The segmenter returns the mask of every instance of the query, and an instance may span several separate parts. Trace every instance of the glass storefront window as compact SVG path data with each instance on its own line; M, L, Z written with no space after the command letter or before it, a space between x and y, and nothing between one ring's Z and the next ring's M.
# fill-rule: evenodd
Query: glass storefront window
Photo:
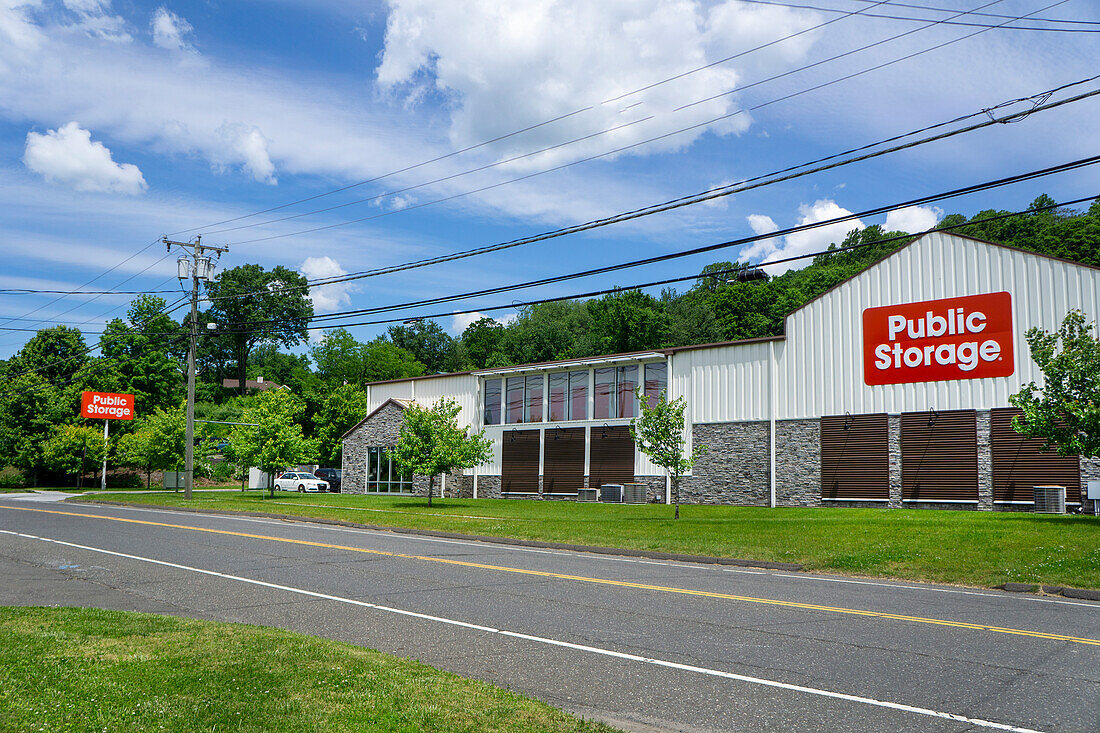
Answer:
M604 419L617 416L616 403L616 368L612 367L595 369L594 406L594 419Z
M634 418L637 411L635 392L638 385L638 366L617 367L618 395L617 406L618 418Z
M367 472L366 492L371 493L411 493L413 488L411 477L400 475L394 465L388 449L384 447L368 447L367 452Z
M501 424L501 399L502 379L485 380L484 399L484 424L489 425L497 425Z

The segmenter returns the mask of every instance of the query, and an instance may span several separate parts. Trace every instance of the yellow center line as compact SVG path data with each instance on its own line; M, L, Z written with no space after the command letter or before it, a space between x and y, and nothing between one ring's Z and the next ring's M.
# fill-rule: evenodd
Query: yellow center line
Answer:
M348 551L374 555L430 562L509 573L684 595L705 597L782 607L885 619L1007 634L1096 646L1100 646L1100 640L982 624L931 618L748 596L567 574L472 562L438 557L415 555L312 541L152 521L64 511L0 505L0 508L153 526Z

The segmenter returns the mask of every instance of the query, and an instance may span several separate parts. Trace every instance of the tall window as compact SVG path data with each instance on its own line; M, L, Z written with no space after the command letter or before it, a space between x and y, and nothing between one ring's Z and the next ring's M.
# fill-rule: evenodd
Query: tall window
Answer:
M588 388L589 374L587 370L570 371L568 378L569 388L568 415L570 420L587 420L588 402Z
M507 423L522 423L524 410L524 395L525 379L522 377L509 377L506 381L507 409Z
M484 387L484 424L489 425L497 425L501 424L501 399L502 379L498 379L486 380Z
M656 362L654 363L646 364L644 368L644 392L650 409L657 404L661 391L667 389L667 362Z
M594 419L621 418L634 418L637 412L634 392L638 385L638 366L632 366L600 368L595 370L594 407Z
M401 475L393 464L388 448L380 447L368 447L367 452L367 471L366 492L371 493L411 493L413 489L411 477Z
M526 393L524 417L524 422L543 422L543 401L544 379L543 375L539 374L526 377Z
M578 370L570 372L557 372L549 375L549 421L586 420L587 414L588 370Z

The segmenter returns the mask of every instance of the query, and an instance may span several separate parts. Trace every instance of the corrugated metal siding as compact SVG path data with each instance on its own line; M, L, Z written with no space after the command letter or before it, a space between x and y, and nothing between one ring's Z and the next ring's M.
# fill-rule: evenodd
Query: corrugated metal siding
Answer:
M461 426L476 426L479 416L477 401L478 379L471 375L459 375L457 376L440 376L436 378L419 380L409 383L413 386L414 398L420 405L429 407L443 397L457 401L461 408L457 422Z
M1080 456L1061 457L1055 452L1042 452L1042 439L1029 439L1013 430L1011 422L1014 416L1021 414L1016 408L992 410L992 451L993 501L1032 501L1034 485L1061 485L1066 487L1066 502L1079 502L1081 494Z
M1043 379L1031 360L1023 335L1032 325L1055 330L1069 308L1081 308L1093 319L1100 315L1100 271L940 233L931 233L787 318L785 347L779 362L778 418L809 418L846 412L867 413L1007 407L1007 397L1031 380L1041 384ZM1008 290L1013 300L1015 374L1009 377L869 387L863 383L861 314L864 308Z
M884 413L866 415L823 416L820 421L822 498L889 500L889 469L888 416Z
M971 410L954 411L906 413L901 414L901 447L902 499L913 501L978 501L976 412Z
M691 423L706 423L769 419L768 364L770 344L765 342L750 344L692 350L675 353L673 361L672 396L686 396Z
M397 382L370 386L368 413L376 409L390 399L396 399L407 400L411 399L411 382Z

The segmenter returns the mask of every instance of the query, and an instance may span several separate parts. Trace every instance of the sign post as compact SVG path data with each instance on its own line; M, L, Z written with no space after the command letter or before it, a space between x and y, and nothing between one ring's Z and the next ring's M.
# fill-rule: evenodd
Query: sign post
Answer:
M103 393L84 391L82 395L81 416L94 419L101 417L104 421L104 444L105 448L101 476L101 490L106 490L107 450L109 431L109 423L110 419L129 420L134 419L134 394Z

